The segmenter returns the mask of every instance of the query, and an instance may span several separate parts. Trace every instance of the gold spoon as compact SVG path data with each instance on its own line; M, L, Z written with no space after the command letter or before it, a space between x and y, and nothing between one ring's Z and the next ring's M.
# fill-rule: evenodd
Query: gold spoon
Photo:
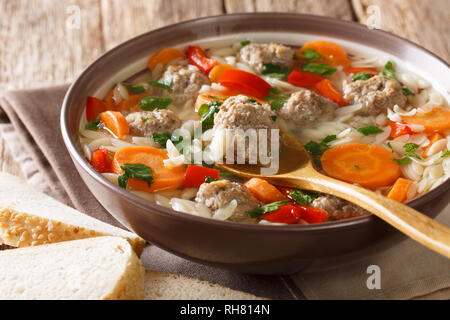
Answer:
M249 179L255 177L262 178L274 184L279 185L315 191L336 196L356 204L377 216L414 240L450 259L450 229L425 215L407 206L364 188L329 177L318 172L314 167L310 155L297 140L286 133L282 133L283 139L283 148L280 154L279 170L277 174L269 176L261 176L259 165L239 164L215 164L220 168L240 177Z

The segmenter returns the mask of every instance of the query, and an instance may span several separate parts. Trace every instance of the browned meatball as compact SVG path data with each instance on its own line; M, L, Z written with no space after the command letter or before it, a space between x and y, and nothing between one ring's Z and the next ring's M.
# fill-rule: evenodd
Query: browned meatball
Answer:
M257 220L249 216L248 211L260 207L261 203L241 184L227 180L220 180L209 183L203 183L200 187L195 200L200 203L204 204L212 210L216 210L225 207L233 200L237 200L237 206L236 210L228 220L239 222L257 223Z
M364 115L377 115L381 113L385 113L387 109L397 105L401 108L406 107L407 99L399 85L394 81L386 79L381 75L377 75L367 80L358 80L350 83L344 86L344 98L348 103L353 104L361 103L364 106L357 113Z
M151 137L155 133L172 133L173 131L181 126L182 122L176 114L170 110L164 109L160 110L137 112L130 113L126 118L130 128L130 134L134 136L140 136Z
M328 121L333 119L335 108L336 110L337 105L331 101L312 91L305 89L292 93L288 100L277 113L283 119L292 121L301 126L309 125L319 121Z
M277 129L276 122L271 118L274 114L269 105L265 104L262 105L254 100L243 95L239 95L231 97L224 101L214 119L214 129L216 133L219 129L238 130L242 130L244 132L250 129L260 130L261 129L267 129L266 135L267 139L267 148L268 154L270 154L272 138L270 129ZM233 133L234 135L234 144L235 154L237 154L238 149L237 144L244 142L245 144L245 153L244 157L247 161L250 157L250 153L257 154L259 142L249 146L249 140L244 137L242 133L237 131ZM255 135L259 135L258 130Z
M159 88L155 88L154 91L155 95L170 97L174 100L174 105L183 105L187 100L196 98L201 87L206 84L210 83L208 78L196 67L191 65L169 65L164 73L158 81L168 84L171 84L171 91Z
M237 60L246 64L250 66L258 72L261 73L265 64L270 63L282 66L286 66L288 67L292 66L294 62L293 57L295 51L293 49L283 45L271 42L273 43L267 44L250 44L241 48L237 55Z
M310 205L314 207L326 211L329 215L329 219L334 220L338 220L347 218L360 216L370 214L369 212L358 206L354 204L340 198L333 196L329 195L325 195L318 198L314 200Z

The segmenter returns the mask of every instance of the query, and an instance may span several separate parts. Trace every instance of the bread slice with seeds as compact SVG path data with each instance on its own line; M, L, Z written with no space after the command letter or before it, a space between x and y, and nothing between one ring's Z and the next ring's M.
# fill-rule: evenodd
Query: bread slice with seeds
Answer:
M121 300L142 299L144 295L144 281L145 271L140 260L130 245L125 239L117 237L97 237L92 238L31 247L0 251L0 300L64 300L68 299L81 300Z
M0 173L0 243L14 247L25 247L100 236L117 236L127 239L137 254L140 255L145 245L145 241L135 234L102 222L61 203L42 193L34 190L17 177L4 173Z

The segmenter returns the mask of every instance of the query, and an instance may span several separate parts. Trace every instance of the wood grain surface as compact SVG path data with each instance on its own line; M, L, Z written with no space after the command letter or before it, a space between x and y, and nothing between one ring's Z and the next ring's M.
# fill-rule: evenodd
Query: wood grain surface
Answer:
M179 21L205 16L227 13L264 11L297 12L330 16L372 24L376 22L378 27L416 42L450 62L450 0L241 0L68 0L0 0L0 90L42 87L71 81L91 62L102 53L121 42L146 31ZM17 171L17 166L9 156L3 142L0 140L0 164L3 170ZM79 27L75 24L78 10L80 14Z

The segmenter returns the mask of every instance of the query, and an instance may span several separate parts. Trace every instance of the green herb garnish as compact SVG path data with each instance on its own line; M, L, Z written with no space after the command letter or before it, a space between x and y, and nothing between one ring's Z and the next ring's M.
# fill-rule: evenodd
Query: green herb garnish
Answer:
M405 150L405 156L409 157L413 157L417 159L422 159L414 152L420 147L418 144L412 143L408 143L403 146Z
M173 99L165 97L158 97L155 96L151 97L147 97L140 100L139 105L140 106L142 110L148 111L152 111L156 109L166 109L173 101Z
M304 72L305 71L310 72L321 75L331 75L333 74L338 70L325 64L319 63L313 63L315 62L307 64L303 67Z
M288 100L287 98L283 98L283 99L276 100L270 103L271 109L275 111L281 109L283 106Z
M401 88L403 92L406 96L410 96L415 94L407 87L405 86Z
M279 89L275 87L271 87L270 89L269 87L269 92L273 93L274 94L279 94Z
M337 139L337 135L330 135L326 137L319 143L315 142L316 141L311 141L304 146L305 148L310 154L316 166L321 166L320 156L327 150L330 148L328 144L328 143Z
M310 48L304 50L302 55L301 57L306 60L311 61L315 61L320 58L321 58L321 55L314 50Z
M271 116L271 118L270 116L271 120L275 122L277 120L277 116Z
M221 171L219 173L220 178L221 177L230 177L234 175L229 172Z
M100 122L100 117L99 115L96 119L86 124L85 127L86 130L97 131L105 126L104 125L104 124Z
M251 42L250 40L244 40L246 41L242 41L241 44L242 47L249 45Z
M206 97L217 100L224 100L228 99L226 97L222 97L210 95L206 95Z
M444 157L450 156L450 151L448 150L442 154L441 157L442 158L446 158Z
M278 78L282 79L287 77L289 73L289 68L287 67L283 67L274 64L268 63L269 64L264 64L262 72L262 74L266 75L272 78Z
M366 136L374 134L377 134L383 132L383 130L375 126L365 126L367 127L362 127L356 130Z
M126 189L127 183L129 178L135 178L144 181L146 181L149 187L151 186L153 179L152 172L151 168L143 164L124 164L119 167L125 172L118 177L118 182L120 187Z
M383 76L392 80L397 80L394 69L393 63L390 61L389 60L386 64L382 73Z
M360 169L359 165L354 165L354 166L357 170L361 170Z
M262 105L258 102L256 102L258 101L252 98L248 98L248 102L253 103L257 103L255 104Z
M369 80L371 78L371 74L370 73L360 72L353 75L353 81L362 80Z
M206 176L205 179L205 183L210 183L216 181L218 181L218 179L210 177L211 176Z
M134 94L140 94L146 91L146 88L144 86L140 86L126 85L127 89Z
M254 218L258 218L262 216L263 214L271 212L278 210L279 207L289 202L286 200L282 200L284 201L280 201L268 204L258 208L248 211L250 217Z
M170 92L171 92L173 83L171 82L168 84L164 82L151 81L148 83L152 86L162 88L168 90Z
M171 137L171 135L166 133L155 133L152 135L152 139L159 144L164 148L166 148L167 142Z
M289 193L292 198L296 202L301 205L308 205L320 196L317 193L313 192L305 191L298 189L294 189L289 192Z
M202 116L200 123L201 123L203 132L210 129L214 126L214 114L218 112L220 107L222 104L222 102L215 100L211 101L207 104L205 104L201 105L198 111L198 114Z
M407 157L403 157L405 158L397 159L391 159L401 165L407 165L411 163L411 159Z
M394 152L393 148L390 142L387 142L387 145L390 149L392 153Z

